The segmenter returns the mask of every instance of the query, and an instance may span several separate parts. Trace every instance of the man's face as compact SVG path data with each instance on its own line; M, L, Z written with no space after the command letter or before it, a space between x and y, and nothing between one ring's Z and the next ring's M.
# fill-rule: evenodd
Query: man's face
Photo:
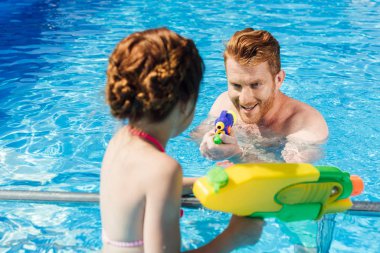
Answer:
M230 57L228 57L225 64L228 83L228 94L230 99L234 105L244 123L251 124L257 124L269 110L272 107L275 96L276 87L274 79L271 73L267 62L261 63L255 66L243 66Z

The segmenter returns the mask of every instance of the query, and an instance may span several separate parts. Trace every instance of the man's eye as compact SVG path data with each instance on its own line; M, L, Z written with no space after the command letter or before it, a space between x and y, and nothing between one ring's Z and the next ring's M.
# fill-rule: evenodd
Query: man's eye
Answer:
M251 88L258 88L260 85L260 83L253 83L252 85L251 83Z
M242 87L238 84L231 84L235 89L239 89Z

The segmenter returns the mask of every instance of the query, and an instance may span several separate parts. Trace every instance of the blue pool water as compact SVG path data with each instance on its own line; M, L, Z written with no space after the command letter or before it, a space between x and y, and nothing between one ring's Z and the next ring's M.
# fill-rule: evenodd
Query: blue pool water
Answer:
M93 1L23 0L25 1L0 1L0 189L27 190L98 192L100 163L108 141L120 124L111 117L104 101L104 88L107 58L119 40L134 31L161 26L166 26L185 36L194 39L206 63L206 72L194 121L189 130L170 142L168 152L182 163L186 176L202 176L212 163L200 157L196 144L189 140L189 131L205 119L214 99L227 88L222 57L223 45L235 31L247 27L269 30L281 43L283 68L288 74L281 90L290 96L312 105L324 115L330 129L330 139L324 147L325 155L317 165L334 165L353 174L361 175L366 185L365 192L353 200L380 201L380 137L379 133L380 97L380 1L363 0L323 1L269 1L265 4L258 1L180 1ZM52 205L36 203L0 202L0 252L90 252L100 250L100 213L97 205L60 204ZM380 220L375 217L353 216L338 213L330 228L331 252L380 252ZM225 227L229 215L209 211L186 209L182 221L183 249L190 249L209 241ZM293 238L280 222L268 220L261 240L255 247L240 249L235 252L293 252ZM319 243L325 246L326 238Z

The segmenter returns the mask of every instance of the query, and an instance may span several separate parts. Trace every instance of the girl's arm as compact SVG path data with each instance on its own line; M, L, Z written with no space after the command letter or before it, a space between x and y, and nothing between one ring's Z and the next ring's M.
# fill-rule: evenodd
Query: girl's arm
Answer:
M184 177L183 180L183 184L182 195L191 194L192 194L192 191L193 185L198 178L186 177Z
M156 170L162 172L150 176L154 179L150 184L147 194L144 224L144 253L162 253L164 252L175 253L180 252L181 244L179 222L179 213L181 201L182 183L182 171L180 165L173 160L172 162L164 162L165 166ZM187 252L190 253L227 253L239 247L251 244L255 244L259 239L263 225L263 220L242 217L232 216L228 227L218 236L207 244L197 249Z
M150 175L151 181L148 188L145 211L144 226L144 252L147 253L180 252L180 236L179 221L182 187L182 171L180 165L173 159L169 158L156 163L157 170ZM164 164L161 166L158 164Z
M190 251L185 252L188 253L227 253L232 251L240 247L249 245L253 245L258 242L261 235L264 223L262 219L256 219L236 216L232 216L230 222L228 226L223 232L210 242L200 248Z

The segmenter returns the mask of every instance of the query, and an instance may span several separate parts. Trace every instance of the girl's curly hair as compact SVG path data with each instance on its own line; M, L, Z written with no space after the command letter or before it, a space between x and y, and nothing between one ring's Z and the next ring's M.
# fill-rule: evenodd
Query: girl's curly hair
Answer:
M143 117L155 122L165 119L178 102L186 103L191 99L197 100L201 81L204 71L204 64L193 41L185 38L166 28L157 28L134 33L122 40L116 47L109 59L109 63L107 73L106 96L106 101L110 106L111 112L116 118L137 121Z

